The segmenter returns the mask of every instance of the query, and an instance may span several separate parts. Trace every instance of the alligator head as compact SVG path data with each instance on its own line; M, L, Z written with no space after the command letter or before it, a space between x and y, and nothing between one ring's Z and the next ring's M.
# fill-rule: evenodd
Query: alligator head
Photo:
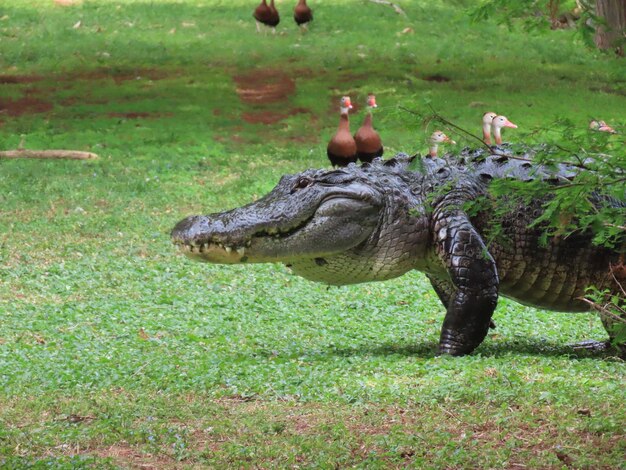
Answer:
M426 245L418 240L426 236L426 230L418 230L420 218L410 214L409 208L416 203L408 199L409 191L398 186L406 185L396 171L381 164L375 164L368 167L351 166L340 170L308 170L300 174L284 176L270 193L257 201L229 211L203 216L191 216L179 222L172 231L172 240L190 258L215 263L249 263L282 262L299 275L312 280L334 284L344 284L387 279L398 276L413 268L408 260L415 259L415 250Z

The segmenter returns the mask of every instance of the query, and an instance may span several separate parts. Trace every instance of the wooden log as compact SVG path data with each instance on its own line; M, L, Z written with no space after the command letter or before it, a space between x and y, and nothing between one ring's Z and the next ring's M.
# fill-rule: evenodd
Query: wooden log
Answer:
M67 150L33 150L19 149L17 150L0 151L0 158L15 159L19 158L36 159L65 159L86 160L97 159L98 155L90 152Z

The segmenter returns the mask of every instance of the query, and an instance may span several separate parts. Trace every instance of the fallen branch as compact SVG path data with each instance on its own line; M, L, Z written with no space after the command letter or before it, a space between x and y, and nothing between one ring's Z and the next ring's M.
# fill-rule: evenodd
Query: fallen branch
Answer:
M67 150L35 150L17 149L19 150L0 151L0 158L17 159L17 158L38 159L65 159L86 160L97 159L98 155L90 152Z
M370 2L378 4L386 5L392 7L395 11L397 13L404 16L407 16L405 12L397 5L390 1L386 0L369 0Z
M624 313L623 309L618 306L614 304L610 304L601 305L590 299L583 297L578 298L586 303L593 309L597 311L600 315L600 316L605 318L619 323L626 324L626 319L612 312L610 308L613 308Z

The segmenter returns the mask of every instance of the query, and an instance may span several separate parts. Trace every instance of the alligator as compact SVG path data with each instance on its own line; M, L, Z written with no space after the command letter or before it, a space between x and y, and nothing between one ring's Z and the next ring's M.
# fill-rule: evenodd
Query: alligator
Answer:
M298 174L283 176L272 191L255 202L230 210L205 216L190 216L180 221L171 232L172 241L190 258L213 263L283 263L299 276L334 286L392 279L414 269L424 272L447 311L442 325L438 354L461 355L471 353L484 339L493 323L491 319L500 294L529 306L557 311L589 311L589 306L581 299L589 285L619 295L612 266L623 265L624 249L594 245L592 232L580 231L564 236L554 236L542 241L543 227L531 224L544 210L545 199L537 198L525 204L514 204L500 217L496 236L493 230L495 210L501 201L488 193L491 181L498 178L525 180L542 179L557 185L575 178L578 170L563 164L555 168L532 164L524 159L480 150L466 151L456 160L398 155L388 160L376 159L372 162L334 170L310 169ZM614 322L602 317L610 338L615 338ZM624 200L607 198L614 207L626 207ZM620 354L626 353L626 344L619 343ZM484 202L473 209L472 200Z

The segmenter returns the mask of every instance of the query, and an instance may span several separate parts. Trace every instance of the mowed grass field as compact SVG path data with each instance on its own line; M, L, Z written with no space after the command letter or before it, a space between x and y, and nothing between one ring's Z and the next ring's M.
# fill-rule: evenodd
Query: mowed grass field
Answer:
M283 17L276 34L257 34L251 15L256 1L88 1L66 8L49 1L12 0L0 3L0 149L75 149L98 153L96 161L0 160L0 468L626 468L625 363L609 354L575 352L568 344L606 337L599 319L593 315L539 311L502 298L494 317L498 326L472 356L458 358L435 356L444 310L425 278L417 272L383 283L330 288L294 277L283 265L225 266L196 264L178 254L169 241L169 230L184 216L222 210L249 202L270 190L282 174L328 165L324 147L337 126L337 97L349 93L357 106L352 119L353 130L361 123L366 93L375 91L379 105L374 120L388 153L424 151L432 127L400 107L426 114L429 105L460 126L479 134L480 116L490 109L506 115L520 127L507 133L508 139L527 139L559 117L585 128L590 118L604 119L621 132L612 145L623 146L626 102L626 65L621 61L585 48L571 31L523 31L467 19L474 1L400 1L406 18L390 8L362 0L309 0L316 16L308 34L300 34L291 18L292 1L276 0ZM461 145L469 142L450 132Z

